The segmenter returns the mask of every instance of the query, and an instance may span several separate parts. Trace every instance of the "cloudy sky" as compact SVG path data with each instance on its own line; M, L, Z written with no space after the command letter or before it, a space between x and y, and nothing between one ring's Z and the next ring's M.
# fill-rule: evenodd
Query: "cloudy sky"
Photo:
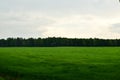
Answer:
M120 4L118 0L0 0L0 38L15 37L22 37L26 38L31 37L54 37L52 36L59 37L80 38L111 38L120 38Z

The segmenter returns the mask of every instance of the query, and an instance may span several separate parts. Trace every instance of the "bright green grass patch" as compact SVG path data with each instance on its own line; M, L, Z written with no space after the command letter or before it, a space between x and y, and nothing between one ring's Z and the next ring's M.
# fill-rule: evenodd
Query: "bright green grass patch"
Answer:
M0 48L0 80L119 80L120 78L120 48L114 47L95 47L60 47L36 48L26 48L22 47L24 48Z

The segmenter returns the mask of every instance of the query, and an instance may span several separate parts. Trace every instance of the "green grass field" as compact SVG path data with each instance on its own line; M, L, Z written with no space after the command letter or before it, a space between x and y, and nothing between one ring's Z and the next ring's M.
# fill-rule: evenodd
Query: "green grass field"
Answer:
M0 48L0 80L119 80L120 78L120 48L118 47L94 47L50 47L46 48Z

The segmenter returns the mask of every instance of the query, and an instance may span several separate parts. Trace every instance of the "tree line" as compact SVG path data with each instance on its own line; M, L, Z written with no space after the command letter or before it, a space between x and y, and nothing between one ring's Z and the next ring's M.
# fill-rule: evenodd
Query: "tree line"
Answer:
M81 38L69 38L53 37L50 37L46 38L27 38L29 39L21 38L14 38L0 39L0 47L50 47L65 46L69 46L73 47L71 46L75 47L74 46L76 47L79 46L77 47L81 46L79 47L90 46L92 47L97 46L120 46L120 39L105 39L91 38L87 39Z

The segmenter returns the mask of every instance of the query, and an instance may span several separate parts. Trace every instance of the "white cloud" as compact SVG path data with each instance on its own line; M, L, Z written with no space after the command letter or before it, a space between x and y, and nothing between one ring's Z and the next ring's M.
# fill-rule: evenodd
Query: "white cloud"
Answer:
M118 2L118 0L34 0L36 1L30 0L0 0L0 38L11 37L46 37L50 36L73 37L78 37L87 38L91 37L108 38L119 38L120 36L119 30L118 27L113 27L117 25L112 25L120 22L120 5Z
M101 33L104 34L108 33L109 25L111 25L111 21L108 19L106 19L99 17L91 15L72 15L74 16L69 16L61 18L56 19L56 22L47 26L46 27L48 31L45 32L46 37L47 36L51 35L49 36L56 36L60 37L58 36L69 37L80 37L84 38L93 37L100 37L104 38L104 35L100 35Z

